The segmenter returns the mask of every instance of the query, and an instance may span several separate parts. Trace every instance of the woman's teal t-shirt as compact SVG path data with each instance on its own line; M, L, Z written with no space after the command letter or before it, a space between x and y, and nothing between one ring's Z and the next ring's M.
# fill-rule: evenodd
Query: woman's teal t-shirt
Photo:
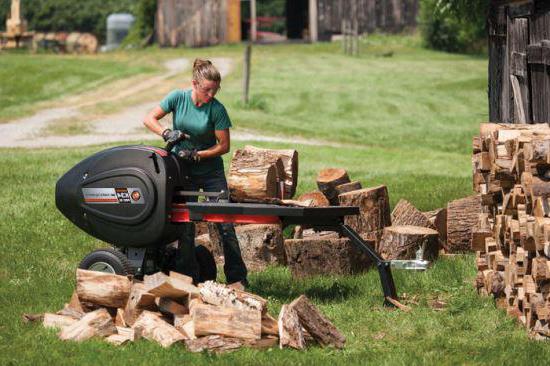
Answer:
M205 150L215 145L217 142L214 131L227 129L232 126L230 119L225 108L217 99L213 98L210 102L198 107L193 103L191 96L192 90L174 90L165 97L160 103L160 107L167 113L172 113L173 125L173 129L180 130L189 135L190 139L185 140L179 143L174 149L176 153L183 149L188 149ZM191 175L203 175L218 170L223 171L223 161L221 157L214 157L216 158L205 159L191 166Z

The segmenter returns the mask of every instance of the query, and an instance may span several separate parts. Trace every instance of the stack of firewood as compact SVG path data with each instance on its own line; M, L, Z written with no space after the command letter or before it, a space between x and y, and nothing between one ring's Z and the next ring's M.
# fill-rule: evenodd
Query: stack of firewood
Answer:
M168 347L176 343L183 343L192 353L207 350L217 352L229 351L242 347L266 348L275 346L305 349L306 341L343 348L345 337L319 311L305 296L301 296L290 304L283 305L278 320L268 314L267 301L259 296L210 281L194 286L190 277L172 271L168 276L161 272L144 277L144 281L131 280L127 277L118 275L78 269L77 274L76 289L70 302L59 312L23 316L28 320L42 320L44 326L60 329L59 338L63 340L83 341L95 337L100 337L113 344L119 345L142 338L159 343L162 347Z
M550 195L550 129L547 124L530 125L481 124L480 136L473 138L473 175L474 189L479 192L483 211L479 214L472 233L472 249L476 251L478 274L476 280L476 287L480 293L493 295L509 314L518 318L532 334L538 337L549 336L550 304L550 208L548 199Z

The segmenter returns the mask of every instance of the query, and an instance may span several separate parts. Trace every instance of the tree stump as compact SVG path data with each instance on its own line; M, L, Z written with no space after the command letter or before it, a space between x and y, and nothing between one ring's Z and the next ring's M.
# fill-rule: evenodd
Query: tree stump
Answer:
M283 199L290 199L295 195L298 179L298 151L290 149L286 150L277 150L257 148L253 146L247 145L244 149L264 155L266 159L271 159L274 164L279 157L282 161L284 174L283 176L284 188L284 192Z
M368 256L358 251L351 243L348 239L322 239L315 237L306 239L291 239L285 240L285 251L288 265L291 271L293 278L304 278L317 275L329 274L342 275L346 275L360 272L367 269L371 262Z
M320 171L317 177L317 185L319 189L327 198L331 205L338 205L338 194L336 190L336 187L346 183L350 183L350 180L346 171L347 170L336 168L328 168Z
M407 225L425 227L434 229L434 227L426 216L409 202L401 198L397 204L392 212L391 217L391 221L393 226Z
M245 200L263 200L267 198L278 198L278 182L284 178L284 167L281 159L279 158L274 162L269 157L245 149L236 151L231 162L228 178L228 186L232 201L237 202L242 202Z
M481 202L479 194L472 196L456 200L448 203L447 212L447 245L449 252L454 253L467 252L471 251L471 247L472 229L478 221L479 214L481 211Z
M416 259L416 252L421 248L423 253L422 259L432 260L436 258L439 250L438 233L437 231L429 228L404 225L406 226L391 226L384 228L384 232L378 248L380 254L385 260L402 259Z
M358 206L360 209L360 215L350 216L345 216L344 223L349 226L357 232L362 234L366 234L367 240L377 240L381 234L384 227L391 225L390 207L388 193L386 186L383 185L375 187L358 190L345 193L339 196L340 206Z

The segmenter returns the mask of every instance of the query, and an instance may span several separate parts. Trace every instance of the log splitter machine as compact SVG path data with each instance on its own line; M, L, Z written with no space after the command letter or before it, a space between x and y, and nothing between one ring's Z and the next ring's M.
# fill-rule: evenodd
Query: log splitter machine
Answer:
M98 249L88 254L80 263L79 268L139 277L153 272L173 270L175 250L172 244L181 237L182 223L193 222L260 224L301 225L320 230L335 231L348 238L355 247L370 257L378 268L386 305L391 305L386 298L397 299L396 292L389 262L382 259L354 230L344 223L344 216L359 214L359 207L293 207L256 203L231 203L223 199L224 193L183 191L185 162L170 152L174 144L168 144L165 149L142 145L114 147L99 152L81 161L61 177L56 184L56 206L72 223L90 235L110 244L112 248ZM202 280L216 280L215 260L207 249L198 245L196 252ZM203 202L185 202L189 196L208 196L210 200Z

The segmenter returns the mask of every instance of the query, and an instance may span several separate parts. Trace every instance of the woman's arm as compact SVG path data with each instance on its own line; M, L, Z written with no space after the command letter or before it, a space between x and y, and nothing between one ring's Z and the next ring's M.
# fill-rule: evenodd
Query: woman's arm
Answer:
M159 106L154 107L146 116L143 122L146 127L153 132L160 136L162 136L163 131L166 129L158 121L163 118L167 113Z
M201 159L206 159L215 157L223 155L230 151L230 133L228 128L223 130L215 130L215 135L217 140L217 144L206 150L199 151L197 154L199 155Z

